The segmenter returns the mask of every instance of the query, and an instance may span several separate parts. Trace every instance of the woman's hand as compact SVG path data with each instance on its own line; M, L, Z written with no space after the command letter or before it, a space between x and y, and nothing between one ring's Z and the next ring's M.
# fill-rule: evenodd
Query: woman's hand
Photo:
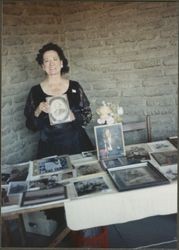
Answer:
M37 108L34 113L34 114L37 118L41 113L42 112L49 113L49 104L46 102L41 102Z

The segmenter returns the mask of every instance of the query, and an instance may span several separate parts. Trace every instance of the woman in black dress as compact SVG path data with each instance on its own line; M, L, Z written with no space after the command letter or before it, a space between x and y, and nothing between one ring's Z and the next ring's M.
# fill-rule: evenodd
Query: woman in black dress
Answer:
M49 43L42 47L37 55L36 60L45 72L47 77L39 84L32 87L27 98L24 112L26 119L26 124L27 128L33 131L40 131L40 138L38 147L37 158L41 158L55 155L72 154L80 153L83 151L93 150L94 148L90 140L83 127L89 123L92 117L90 106L88 99L79 83L75 81L65 79L63 75L69 71L68 61L64 55L63 51L57 44ZM49 106L46 100L47 97L57 96L61 96L65 94L67 95L70 109L70 121L68 122L52 125L50 125L49 116ZM63 208L46 210L47 218L56 220L61 223L64 219L64 212Z
M46 73L46 78L39 84L32 87L28 96L24 112L26 119L26 127L34 131L40 131L40 137L37 155L37 158L41 158L54 155L71 154L75 154L94 149L90 140L83 127L89 123L92 117L90 106L88 99L79 83L75 81L65 79L63 75L69 71L68 60L66 59L62 50L57 44L49 43L42 47L37 55L36 59L38 63ZM71 121L54 125L50 125L48 111L49 113L49 106L46 100L47 97L60 96L66 94L68 99L70 110L70 119Z

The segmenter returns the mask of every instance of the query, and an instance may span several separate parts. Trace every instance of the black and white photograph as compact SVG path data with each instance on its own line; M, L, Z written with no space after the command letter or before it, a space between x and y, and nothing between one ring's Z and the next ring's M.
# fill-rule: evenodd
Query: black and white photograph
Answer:
M1 181L5 184L7 184L13 181L25 181L27 178L29 173L30 161L21 163L13 164L7 164L2 166L1 173Z
M177 164L178 158L178 153L176 149L175 151L171 151L157 152L151 153L151 156L157 161L160 166L165 166L170 165Z
M16 182L11 182L9 183L8 192L8 196L13 195L19 194L22 193L27 190L27 186L28 186L26 181L14 181Z
M71 120L70 116L70 112L68 100L66 95L64 95L60 96L48 97L46 98L49 105L49 117L50 123L51 125L63 123L68 122Z
M150 163L148 162L143 162L145 163L135 164L137 165L128 166L121 168L108 170L108 172L111 178L118 189L120 191L125 191L134 189L143 188L156 185L168 184L169 180L160 172Z
M50 202L60 200L66 199L67 198L66 193L66 187L62 185L59 186L54 188L46 189L44 189L29 191L24 192L22 197L21 206L37 205L38 204Z
M72 167L69 156L67 155L63 155L65 156L56 156L47 158L43 158L39 160L34 160L33 163L32 176L35 176L47 174L57 173L63 170L67 170L72 168Z
M130 160L139 160L141 161L150 160L150 156L148 151L147 151L145 147L135 145L133 146L127 147L126 152L126 157Z
M104 192L110 189L109 188L109 187L105 181L103 177L99 176L101 177L99 177L88 179L83 180L74 182L75 189L77 193L78 196L82 196L86 195L100 192Z
M28 190L31 189L36 189L34 190L43 189L48 189L56 187L60 185L58 182L59 181L59 177L58 174L54 174L52 175L51 175L45 178L42 178L38 180L32 180L28 182Z
M98 156L97 155L97 151L96 150L92 150L90 151L86 151L82 152L82 156L85 158L90 158Z
M102 171L103 171L99 163L97 162L98 163L85 164L78 167L76 167L77 175L78 176L88 175L98 173Z
M157 152L166 151L175 150L176 148L167 140L162 140L164 141L160 141L152 142L148 143L148 145L150 148L152 152Z
M116 123L118 124L106 125L94 126L95 139L97 150L98 159L100 160L112 158L117 158L125 155L125 151L124 138L123 134L122 123Z

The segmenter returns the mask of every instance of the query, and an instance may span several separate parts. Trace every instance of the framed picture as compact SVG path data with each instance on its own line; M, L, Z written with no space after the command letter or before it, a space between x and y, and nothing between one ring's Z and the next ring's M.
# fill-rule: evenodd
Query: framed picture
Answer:
M66 191L66 187L62 185L59 186L54 188L46 189L44 189L29 191L24 192L22 198L21 202L21 206L37 205L38 204L50 202L55 201L62 200L67 198Z
M173 150L175 151L171 151L155 152L151 153L151 156L157 161L160 166L165 166L170 165L177 164L178 157L177 154L178 153L177 150Z
M84 151L81 153L84 159L85 158L92 159L97 156L97 154L96 150L92 150L90 151Z
M144 162L142 163L133 165L120 168L113 169L109 169L108 172L112 180L116 186L119 191L124 191L147 187L157 185L168 184L169 180L159 171L149 162Z
M47 97L46 99L49 105L49 117L50 123L51 125L63 123L67 122L71 120L70 115L70 110L68 101L67 96L68 95L63 95L61 96Z
M174 137L169 137L168 139L170 142L172 144L176 147L174 148L178 148L178 137L176 136L172 136Z
M76 181L74 183L75 189L77 193L77 196L82 196L97 193L105 192L111 189L109 187L102 176L99 177L97 177L89 179L82 180Z
M36 180L30 180L28 183L28 190L31 189L35 190L42 189L48 189L56 187L60 185L58 182L59 181L59 177L58 174L52 174L52 175L45 177L47 178L43 178Z
M16 181L14 182L10 182L9 184L8 191L7 195L8 193L8 197L10 195L14 195L22 193L27 190L27 182L25 181Z
M101 162L102 166L106 169L120 167L120 166L124 166L133 164L140 163L141 161L137 159L131 159L129 158L128 160L128 158L124 156L119 158L113 159L101 160Z
M152 142L148 143L148 145L152 151L153 152L158 152L165 151L176 150L176 148L167 140L162 140L164 141L160 141Z
M61 171L72 169L72 167L69 156L68 155L64 155L62 156L56 156L44 158L38 160L34 160L32 164L32 177L40 177L45 175L49 175L53 174L58 173Z
M134 145L130 146L127 146L126 149L126 157L130 160L139 160L141 161L150 160L150 156L149 153L146 148L147 148L147 146L141 145Z
M95 126L94 129L95 137L97 152L98 159L100 160L113 158L117 158L125 155L125 151L124 138L123 134L122 123L119 123L110 125L105 125Z

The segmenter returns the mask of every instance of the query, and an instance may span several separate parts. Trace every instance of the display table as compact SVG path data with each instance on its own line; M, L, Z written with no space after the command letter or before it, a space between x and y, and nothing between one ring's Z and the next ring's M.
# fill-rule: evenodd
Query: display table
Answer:
M66 218L68 227L73 230L79 230L89 228L126 222L140 219L151 216L160 215L165 215L175 213L177 213L177 182L176 182L165 185L152 187L129 191L106 194L98 196L68 201L64 203L66 214Z
M165 215L177 213L177 181L173 181L168 184L137 189L129 191L118 192L106 171L103 170L101 173L93 174L93 177L102 175L107 182L110 188L110 192L105 192L78 197L73 194L74 189L71 189L73 181L77 179L88 179L88 176L77 176L68 181L67 188L67 199L58 201L50 202L37 205L22 207L19 205L13 205L1 208L1 215L4 226L8 224L7 222L15 217L19 218L19 227L22 239L22 245L25 246L25 233L22 214L29 213L64 206L66 215L66 220L67 226L50 245L54 247L72 230L79 230L127 222L142 219L147 217L159 215ZM80 159L78 155L70 156L73 165L79 166L85 164ZM88 165L97 161L96 159L91 159L91 162L88 162ZM5 229L8 239L9 237L9 230L8 228Z

